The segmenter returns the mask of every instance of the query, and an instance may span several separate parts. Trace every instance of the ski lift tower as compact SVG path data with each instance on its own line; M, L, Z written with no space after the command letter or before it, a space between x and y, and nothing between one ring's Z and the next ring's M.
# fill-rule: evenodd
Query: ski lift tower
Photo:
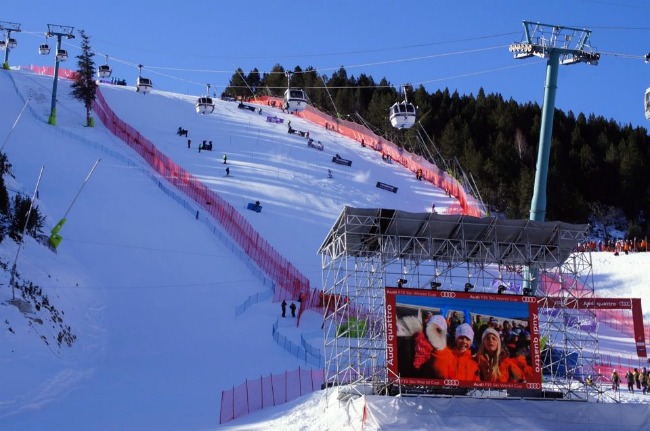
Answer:
M76 37L73 35L74 27L52 24L48 24L48 30L46 34L47 37L52 37L56 36L57 40L56 49L56 53L59 53L61 49L61 41L64 36L68 39L73 39ZM58 78L59 64L60 60L58 54L55 58L55 65L53 81L53 85L51 105L51 113L48 122L51 125L56 125L56 101Z
M0 21L0 31L6 31L5 51L4 60L2 66L3 69L9 69L9 65L8 61L9 53L11 49L15 48L16 42L11 37L11 32L20 32L20 25L22 24L17 23Z
M514 43L509 46L509 51L514 53L514 59L522 59L534 56L547 59L547 68L544 99L542 110L541 126L534 187L529 219L533 221L545 221L546 207L546 191L555 101L559 65L569 65L581 62L592 65L597 65L600 55L591 48L588 42L591 30L523 21L524 31L524 40L518 43ZM534 274L524 282L528 285L537 278ZM536 285L526 286L534 296L536 289Z
M508 49L514 53L514 58L521 59L535 56L547 59L547 70L537 165L533 199L531 203L530 220L539 221L544 221L546 210L546 187L550 149L558 71L559 64L568 65L582 62L592 65L597 65L600 55L587 44L591 31L584 29L543 24L523 21L525 33L523 42L511 44Z

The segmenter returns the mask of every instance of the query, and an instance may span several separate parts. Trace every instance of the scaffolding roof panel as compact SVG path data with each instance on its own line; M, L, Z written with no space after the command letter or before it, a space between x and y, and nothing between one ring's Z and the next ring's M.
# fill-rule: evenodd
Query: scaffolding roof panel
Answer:
M441 250L446 249L440 245L448 241L464 243L482 242L487 247L497 250L507 248L511 245L518 249L528 251L524 257L521 253L494 253L493 263L509 264L540 263L545 267L564 262L571 252L575 250L579 242L585 239L588 229L588 224L572 224L563 222L501 219L494 217L476 217L464 215L446 215L431 213L415 213L391 209L373 208L375 209L345 207L323 242L319 250L319 254L332 253L331 247L335 244L344 250L337 250L351 257L374 255L387 252L382 247L390 237L410 237L422 239L421 244L429 244L429 249L424 252L431 259L440 258ZM460 248L468 253L466 258L473 259L471 247ZM484 254L480 258L490 260L490 254ZM421 251L413 258L422 259Z

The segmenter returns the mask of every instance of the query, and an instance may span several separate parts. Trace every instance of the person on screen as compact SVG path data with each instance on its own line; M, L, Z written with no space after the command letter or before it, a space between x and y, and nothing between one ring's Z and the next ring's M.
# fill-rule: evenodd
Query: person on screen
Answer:
M424 330L415 335L415 354L413 363L413 367L420 372L422 377L427 378L447 379L451 377L454 371L454 358L447 344L447 324L445 318L441 315L433 315L427 321Z
M509 356L507 351L502 347L500 335L495 329L488 327L483 331L481 342L477 352L476 359L479 371L479 376L481 381L490 382L524 382L524 371Z
M474 345L478 346L481 342L483 332L487 326L487 322L483 320L481 315L476 315L473 325L473 329L475 336L474 341Z
M525 330L520 332L520 335L517 340L516 349L511 355L511 357L516 366L520 368L523 373L523 377L525 381L530 381L533 376L533 369L531 359L531 337L528 331Z
M454 358L454 366L452 379L460 380L479 381L478 365L472 356L471 348L474 336L474 332L468 323L462 323L455 329L455 345L452 351Z
M454 311L448 320L448 343L450 347L453 347L455 343L456 333L456 328L461 324L461 320L456 311Z

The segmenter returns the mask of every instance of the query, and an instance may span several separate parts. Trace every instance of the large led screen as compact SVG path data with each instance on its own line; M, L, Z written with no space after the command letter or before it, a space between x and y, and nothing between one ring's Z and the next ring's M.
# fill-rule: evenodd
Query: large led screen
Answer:
M536 298L528 296L414 289L386 288L387 366L396 380L399 376L401 384L447 387L509 389L541 389L541 370L539 324Z

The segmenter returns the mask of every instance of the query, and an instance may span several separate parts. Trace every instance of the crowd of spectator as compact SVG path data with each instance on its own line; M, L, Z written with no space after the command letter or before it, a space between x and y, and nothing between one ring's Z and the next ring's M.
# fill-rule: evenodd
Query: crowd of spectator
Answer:
M414 377L446 379L454 379L465 381L529 383L533 377L531 362L531 339L528 325L519 321L489 317L484 319L481 315L476 315L471 322L469 316L462 319L459 312L453 312L445 319L441 314L435 315L429 312L423 316L424 330L415 334L414 342L415 346L412 366L415 371Z
M649 245L647 239L639 239L636 238L632 239L624 239L594 240L583 242L578 244L578 252L604 252L623 253L627 254L630 252L644 252L648 251L648 247Z

